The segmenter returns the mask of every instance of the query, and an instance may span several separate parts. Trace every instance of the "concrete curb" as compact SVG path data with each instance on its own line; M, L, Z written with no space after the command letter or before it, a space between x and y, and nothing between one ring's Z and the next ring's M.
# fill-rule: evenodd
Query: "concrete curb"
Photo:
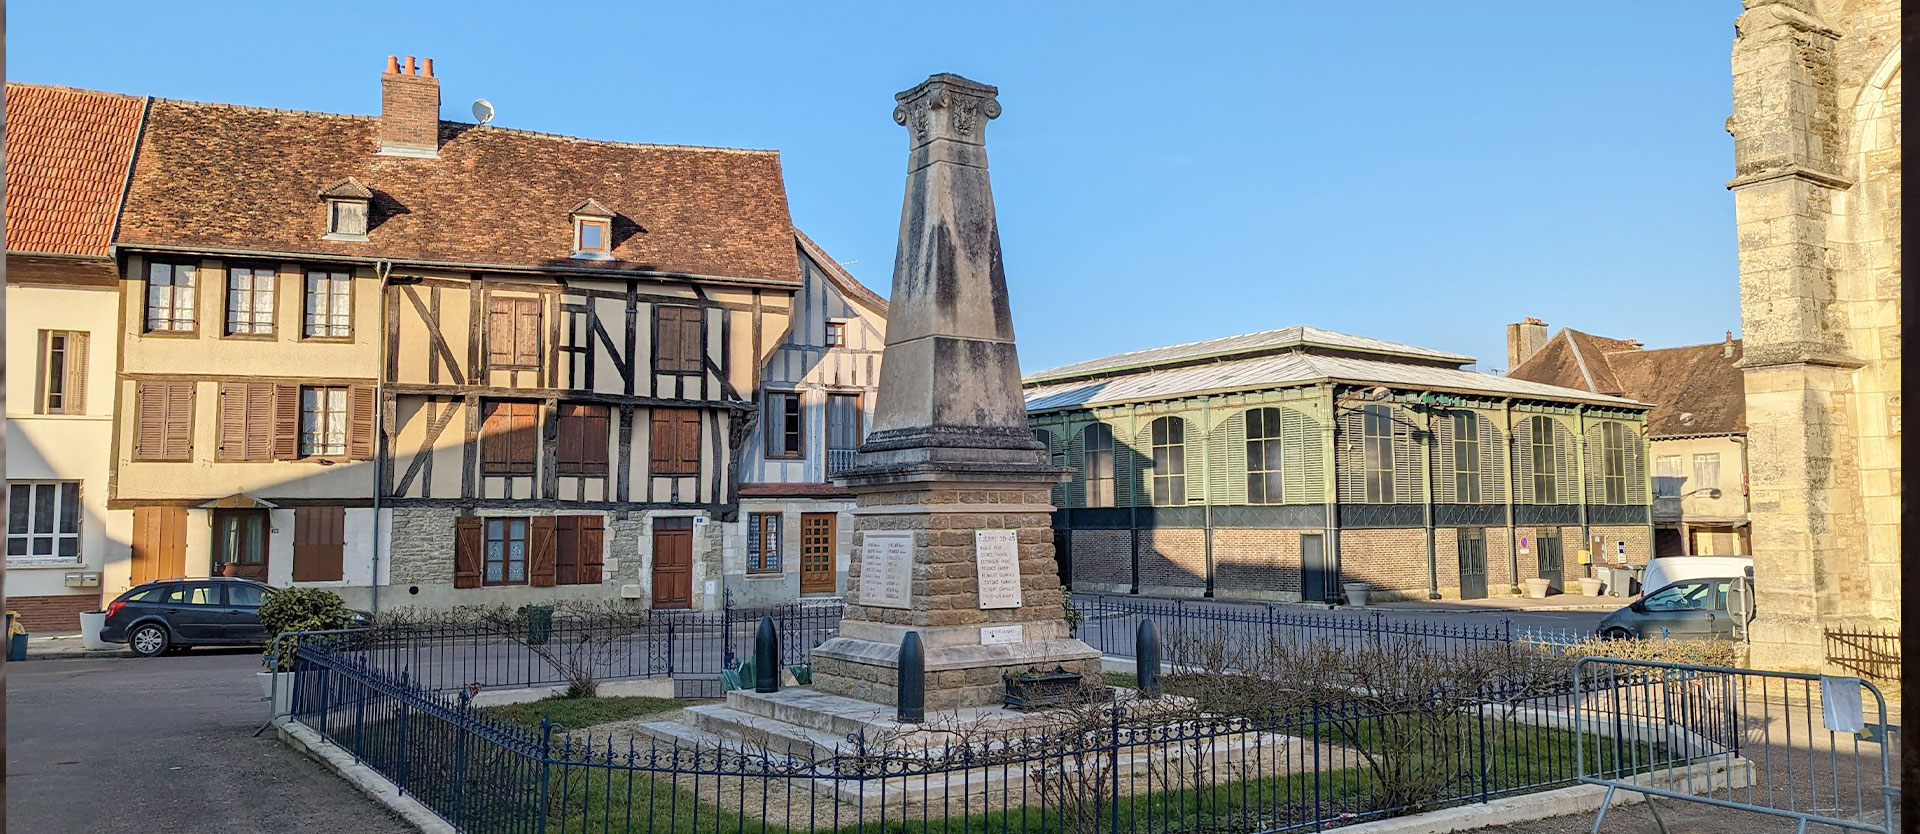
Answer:
M280 741L313 759L425 834L459 834L456 828L415 799L402 794L394 784L376 771L356 761L350 754L310 728L290 719L282 718L274 721Z
M1597 812L1609 789L1604 785L1581 784L1566 788L1508 797L1484 803L1444 809L1417 815L1381 820L1337 828L1341 834L1441 834L1532 822L1548 818ZM1730 762L1712 762L1670 772L1640 776L1633 781L1637 784L1650 784L1667 789L1694 784L1710 790L1716 787L1743 786L1752 782L1752 769L1749 760L1741 758ZM1609 808L1644 803L1645 794L1623 790L1615 793Z

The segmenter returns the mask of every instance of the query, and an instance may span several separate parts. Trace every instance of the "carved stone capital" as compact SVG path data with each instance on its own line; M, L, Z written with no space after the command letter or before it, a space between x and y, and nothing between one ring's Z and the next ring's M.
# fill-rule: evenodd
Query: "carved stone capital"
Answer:
M953 74L937 74L909 90L896 94L897 105L893 114L896 123L908 127L915 145L942 139L978 145L984 145L984 123L1000 115L1001 107L997 100L997 88L975 82Z

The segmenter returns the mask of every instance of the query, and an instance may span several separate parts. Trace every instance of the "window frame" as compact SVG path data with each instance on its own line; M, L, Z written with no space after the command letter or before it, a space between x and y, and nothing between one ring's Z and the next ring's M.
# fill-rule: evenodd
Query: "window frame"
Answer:
M485 366L488 371L538 371L542 368L543 341L546 325L544 297L505 296L487 293L487 321L485 329ZM520 351L521 347L517 338L520 320L525 308L532 308L535 322L531 360L527 359ZM496 361L498 334L495 329L496 306L505 304L507 308L508 332L507 360Z
M1602 503L1609 505L1622 505L1626 503L1626 427L1618 422L1609 421L1601 423Z
M829 321L825 323L824 342L825 347L844 347L846 343L846 321Z
M698 375L706 373L706 354L707 336L705 307L680 304L654 304L652 312L653 350L651 358L652 372L661 375ZM674 367L663 367L664 354L661 347L669 341L662 338L662 330L666 323L664 312L669 309L676 310L677 328L672 343L685 347L685 330L688 326L687 316L691 313L694 318L693 325L698 327L698 354L692 357L676 354L673 358ZM694 367L686 367L690 362Z
M148 260L144 266L142 309L143 313L141 333L147 336L176 337L198 337L198 312L201 266L197 263L166 260ZM155 270L160 267L168 267L166 318L167 326L155 328L154 282ZM187 270L189 283L183 287L177 280L182 269ZM181 299L183 294L189 298L183 305ZM187 327L174 326L184 320ZM181 315L184 306L185 318Z
M1247 409L1245 421L1244 467L1246 472L1247 504L1265 506L1285 504L1284 476L1288 455L1284 445L1283 412L1276 406ZM1260 448L1259 467L1255 463L1255 448Z
M354 271L339 271L324 269L309 268L303 271L301 295L302 304L300 340L311 342L352 342L354 335L353 320L357 303L353 291ZM344 335L317 335L312 332L316 326L311 300L315 294L313 284L316 277L320 277L327 285L344 284L347 307L344 326L346 331ZM335 315L329 303L323 316L330 318ZM329 289L325 296L331 301L333 293ZM329 323L321 326L331 329L333 325Z
M1364 486L1364 504L1391 504L1396 502L1395 467L1395 438L1392 409L1387 405L1371 404L1360 408L1362 427L1362 471ZM1376 456L1383 465L1376 465Z
M563 402L557 405L555 439L556 475L607 476L611 470L609 447L612 413L610 406L598 403ZM576 426L575 431L585 433L577 442L587 445L585 457L571 460L566 451L566 440L570 426ZM598 422L598 430L589 429L594 421Z
M1117 506L1116 449L1112 428L1104 423L1091 423L1080 430L1082 446L1080 478L1082 482L1081 505L1087 508L1111 508ZM1104 476L1095 476L1096 471L1095 462L1104 459Z
M481 586L530 586L532 553L530 533L530 518L523 516L487 516L482 519L481 562ZM510 558L512 544L517 541L521 546L520 556L521 576L516 580L511 578L511 567L515 560ZM500 579L496 580L491 577L490 568L496 563L501 566ZM493 543L500 541L500 560L493 559ZM513 532L516 522L519 526L519 537L515 539ZM503 534L495 539L496 524Z
M1152 506L1176 507L1187 505L1185 464L1185 420L1175 415L1168 415L1154 419L1149 427L1150 448L1149 463L1149 499ZM1165 464L1161 463L1164 452Z
M1680 498L1683 493L1687 475L1683 466L1684 457L1680 455L1663 455L1654 458L1653 498ZM1663 481L1668 482L1664 489L1669 491L1663 491ZM1671 467L1662 464L1671 461Z
M574 219L574 251L575 255L596 256L610 256L612 244L611 237L611 218L583 216L576 215ZM598 227L602 243L597 247L589 247L585 245L585 229L590 226Z
M371 226L371 201L363 199L330 197L327 201L327 231L323 239L367 242ZM360 226L358 230L346 230L340 226L340 210L347 205L357 205L360 211Z
M806 456L806 426L804 398L800 390L771 390L766 392L766 413L769 417L764 423L764 449L766 457L771 460L804 460ZM796 448L777 450L774 444L777 436L783 443L791 437ZM791 402L791 412L775 409L775 402ZM776 428L776 419L780 422Z
M785 565L781 545L783 514L778 512L757 512L748 514L747 533L746 573L750 576L773 576L784 575Z
M299 460L345 460L349 454L352 446L351 404L352 390L350 386L324 386L298 385L299 411L296 444L296 455ZM317 452L310 439L317 432L320 437L324 438L331 423L333 410L329 401L318 410L319 418L315 430L309 428L309 396L310 392L327 395L326 400L330 401L332 393L338 392L340 398L339 421L340 451L329 451L323 442Z
M48 329L39 331L38 350L38 373L35 408L35 414L77 416L86 414L86 400L87 376L90 372L90 333L86 331ZM83 360L89 362L89 366L77 370L73 367L76 343ZM56 373L53 359L55 339L60 341L60 366ZM59 406L51 404L56 396L59 400Z
M1718 452L1692 454L1690 462L1693 470L1693 478L1696 482L1690 492L1718 489L1720 481L1720 456ZM1702 464L1709 464L1704 470ZM1711 473L1711 478L1707 477L1707 473Z
M1455 503L1477 504L1482 502L1480 456L1482 449L1479 428L1480 418L1476 413L1469 411L1458 411L1450 415L1452 429L1450 438L1453 445ZM1468 430L1463 433L1463 426Z
M1556 424L1552 417L1544 415L1534 415L1529 418L1529 436L1531 480L1531 495L1535 505L1559 505L1558 472L1558 447L1555 430Z
M85 520L83 481L50 479L11 479L6 482L6 501L5 562L24 566L84 565L81 541ZM38 528L41 487L51 487L52 507L46 512L52 528L43 531ZM14 526L14 494L16 489L22 490L27 498L23 518L25 529L17 531ZM45 554L33 553L34 545L37 539L46 539L50 550ZM72 541L73 556L61 556L62 543ZM12 553L15 540L22 540L25 553ZM71 530L65 529L69 521L72 526Z
M649 454L648 477L687 477L698 476L701 472L699 447L701 438L697 437L692 445L696 452L690 460L681 458L677 452L688 447L678 433L685 428L700 434L704 433L702 409L685 407L655 407L649 413ZM674 451L674 456L668 459L674 466L670 468L663 468L656 456L652 454L653 448L659 441L652 436L661 422L676 426L671 446ZM659 418L663 414L672 416L663 421Z
M481 402L480 468L481 476L508 476L523 477L536 475L540 465L540 403L526 400L502 399L486 399ZM512 425L513 414L522 408L530 409L533 417L530 433L533 439L530 445L532 454L528 460L512 459L514 429ZM507 409L508 427L503 431L487 432L488 421L502 409ZM504 442L506 452L502 460L489 460L489 452L493 445Z
M222 321L221 338L228 339L271 341L277 338L279 273L277 267L245 262L224 263L222 293ZM243 324L256 329L246 332L235 331L235 327L244 323L236 321L235 293L243 291L234 288L235 279L244 272L249 283L245 290L249 304L246 312L250 319ZM263 276L267 281L268 306L266 312L265 332L258 330L260 326L254 319L262 312L256 309L259 292L258 283Z

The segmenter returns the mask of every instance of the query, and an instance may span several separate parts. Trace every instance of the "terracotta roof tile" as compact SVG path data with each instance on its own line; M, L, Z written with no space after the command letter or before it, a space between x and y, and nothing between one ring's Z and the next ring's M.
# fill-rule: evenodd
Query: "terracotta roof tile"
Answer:
M5 243L8 251L106 256L140 126L145 101L137 97L38 85L10 83L6 85Z
M689 274L799 285L800 279L779 156L774 152L605 142L441 121L438 160L378 156L377 118L155 99L150 113L121 227L121 243L303 254L378 257L402 261ZM367 242L324 241L326 213L317 192L344 177L353 177L373 191ZM591 193L615 213L610 261L573 260L571 210Z
M1746 433L1743 372L1736 366L1743 348L1740 340L1658 349L1638 349L1634 343L1563 329L1542 349L1508 374L1513 378L1619 396L1655 405L1648 418L1649 434L1653 438L1698 435Z
M347 177L322 190L319 196L371 200L373 192L355 178Z

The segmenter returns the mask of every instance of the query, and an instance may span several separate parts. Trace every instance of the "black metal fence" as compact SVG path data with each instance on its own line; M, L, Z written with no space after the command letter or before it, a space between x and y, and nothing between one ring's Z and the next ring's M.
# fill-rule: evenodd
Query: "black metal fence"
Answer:
M1900 635L1898 630L1884 631L1867 630L1853 631L1826 629L1825 634L1826 661L1864 677L1882 681L1898 681L1901 673Z

